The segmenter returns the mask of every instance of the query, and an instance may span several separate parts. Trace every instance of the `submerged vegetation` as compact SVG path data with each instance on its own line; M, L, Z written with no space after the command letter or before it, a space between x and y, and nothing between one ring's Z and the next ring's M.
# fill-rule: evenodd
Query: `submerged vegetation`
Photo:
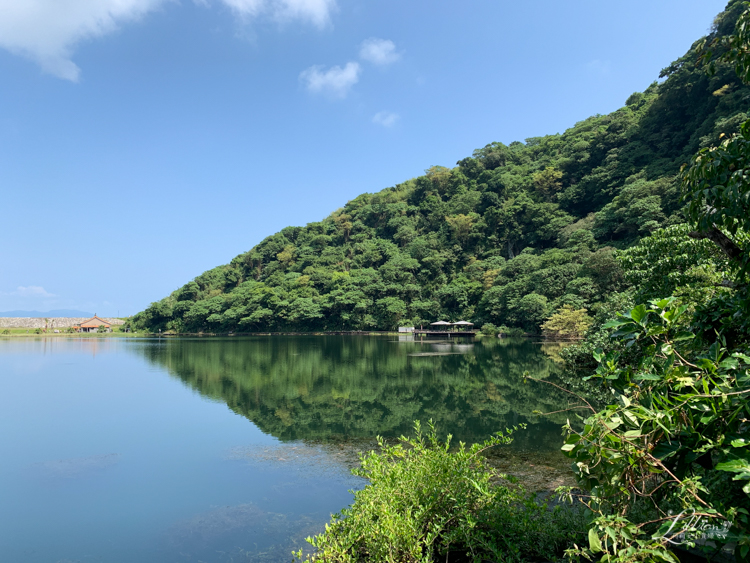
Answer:
M680 167L695 153L738 131L747 114L750 88L735 74L732 62L717 60L711 76L698 65L698 43L687 54L664 69L661 81L628 97L625 106L612 113L590 117L561 134L527 139L523 142L489 144L458 162L456 168L432 167L424 175L374 194L360 195L322 221L283 229L225 265L209 270L132 318L131 324L138 329L184 332L363 330L390 330L399 325L415 325L439 319L464 320L538 333L543 323L567 306L596 316L611 294L639 284L617 257L621 251L663 228L680 230L688 218L680 194ZM743 4L733 0L716 19L709 41L730 36Z

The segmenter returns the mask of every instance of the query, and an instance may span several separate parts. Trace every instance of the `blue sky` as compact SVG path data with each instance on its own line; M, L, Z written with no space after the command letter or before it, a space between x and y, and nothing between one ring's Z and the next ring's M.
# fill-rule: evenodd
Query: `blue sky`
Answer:
M562 131L590 115L614 111L632 92L643 90L709 28L725 0L536 1L470 0L465 2L368 0L0 0L0 194L3 243L0 247L0 310L77 308L103 315L132 315L209 268L225 263L285 226L318 221L362 192L373 192L417 176L432 165L450 166L491 141L506 142Z

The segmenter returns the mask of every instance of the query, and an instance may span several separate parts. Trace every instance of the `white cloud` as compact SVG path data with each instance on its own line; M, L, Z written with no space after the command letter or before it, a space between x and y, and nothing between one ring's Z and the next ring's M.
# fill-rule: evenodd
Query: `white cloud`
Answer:
M55 295L46 291L43 287L39 286L19 286L15 291L10 294L23 297L41 297L48 298L55 297Z
M332 97L345 98L352 86L358 82L361 69L357 62L348 62L343 68L339 66L334 66L325 71L323 66L318 65L312 66L301 73L299 78L304 83L309 91L315 93L322 93Z
M114 30L121 23L136 19L160 5L165 0L0 0L0 47L35 60L46 72L67 80L78 81L80 68L70 59L74 45L84 39L101 36Z
M387 128L394 126L400 117L398 114L386 111L382 111L375 114L372 119L372 122Z
M401 55L396 50L395 44L390 40L374 38L369 38L361 44L359 55L362 59L377 65L384 66L393 63L399 59Z
M166 3L180 0L0 0L0 47L33 60L39 64L44 71L63 79L78 81L81 70L71 59L75 46L81 41L102 36L115 30L122 24L135 20ZM330 23L330 15L336 8L336 0L219 0L243 20L263 16L267 16L279 21L302 20L322 28ZM208 5L207 0L197 0L199 4Z
M268 15L280 21L297 20L307 21L319 27L324 27L330 23L330 15L336 8L336 0L220 0L243 18L253 18L262 15Z

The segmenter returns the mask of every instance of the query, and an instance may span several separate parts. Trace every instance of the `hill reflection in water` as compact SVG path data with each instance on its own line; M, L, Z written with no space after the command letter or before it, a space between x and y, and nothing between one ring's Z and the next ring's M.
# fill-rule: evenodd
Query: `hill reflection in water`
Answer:
M525 422L529 430L516 435L516 447L534 450L559 450L561 426L566 414L540 418L531 413L555 411L568 405L569 396L553 387L523 381L524 371L537 378L554 378L555 364L539 343L523 340L486 339L473 343L400 341L393 337L333 336L271 336L193 339L164 339L158 344L138 349L146 358L203 395L227 404L233 411L248 418L263 431L283 441L299 440L332 441L410 434L414 420L434 420L441 434L452 433L456 439L468 442L481 441L496 431Z

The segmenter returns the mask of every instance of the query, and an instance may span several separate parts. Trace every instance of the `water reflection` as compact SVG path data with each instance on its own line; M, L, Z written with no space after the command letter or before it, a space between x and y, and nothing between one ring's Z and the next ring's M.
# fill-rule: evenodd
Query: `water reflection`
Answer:
M363 486L348 470L358 462L357 452L372 448L376 434L392 438L411 433L413 420L435 419L440 432L471 443L500 429L527 421L529 430L517 434L513 453L501 447L490 462L503 472L538 481L539 489L564 483L566 461L559 463L560 427L566 414L537 419L531 412L558 410L567 404L568 396L550 386L523 382L523 373L554 380L554 349L527 340L435 341L416 342L393 337L282 337L206 339L0 339L0 450L4 455L0 470L0 529L0 561L43 563L51 561L97 561L153 563L255 561L289 561L290 551L305 546L304 536L320 532L332 513L352 502L348 490Z
M554 377L555 363L540 344L526 340L490 339L474 343L405 341L382 337L307 336L172 340L138 348L145 357L203 395L226 403L233 411L248 418L262 430L282 440L346 441L353 438L392 437L411 433L413 421L433 419L441 433L452 433L455 438L468 442L479 441L501 429L526 422L530 429L517 435L515 448L558 451L565 413L539 419L531 413L556 411L568 405L569 396L552 387L523 382L524 371L537 378Z

